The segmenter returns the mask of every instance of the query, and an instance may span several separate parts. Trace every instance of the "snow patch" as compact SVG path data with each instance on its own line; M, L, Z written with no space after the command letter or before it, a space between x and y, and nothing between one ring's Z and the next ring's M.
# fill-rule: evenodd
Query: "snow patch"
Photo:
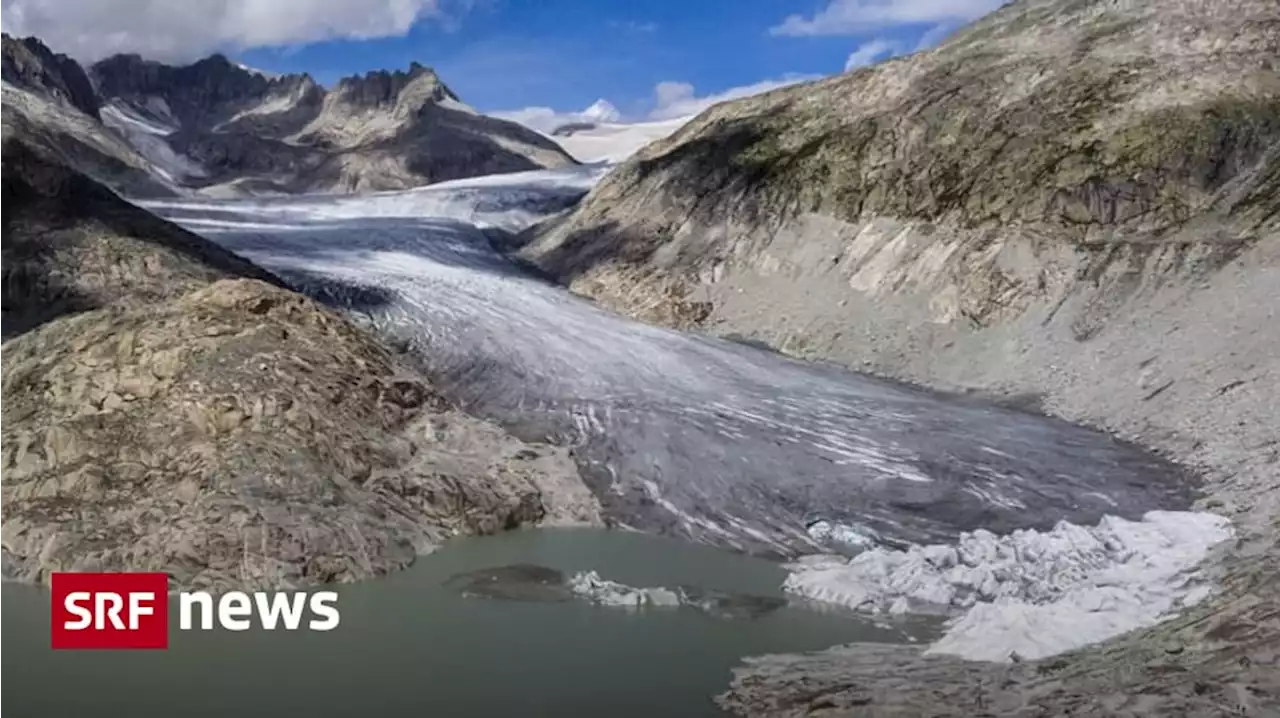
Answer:
M155 119L144 116L134 111L126 105L114 101L104 106L99 110L104 123L120 131L128 133L142 133L160 136L166 136L176 131L177 127L165 124Z
M301 102L306 92L306 86L299 86L290 91L269 95L258 104L245 109L235 114L215 127L215 131L226 127L242 119L257 116L267 116L287 113Z
M928 648L927 652L956 655L973 660L1008 661L1013 654L1026 659L1040 658L1108 639L1121 633L1160 622L1178 610L1204 599L1210 592L1193 571L1212 546L1232 536L1229 520L1209 513L1151 511L1138 522L1109 516L1092 528L1061 522L1050 531L1023 530L999 537L985 530L962 534L956 545L913 546L904 552L876 547L849 559L831 556L812 557L790 565L785 591L871 613L944 612L954 615L944 636ZM829 524L819 532L832 539L840 529Z
M577 595L596 604L608 606L640 609L648 607L675 607L681 605L680 596L674 591L664 588L638 588L601 578L596 571L578 572L569 579L569 587Z
M235 66L244 71L249 73L256 74L267 79L276 79L282 76L278 73L270 72L255 68L242 63L236 62Z
M651 122L619 123L600 122L591 127L578 130L564 136L552 137L572 156L582 162L622 162L646 145L670 135L684 125L692 117L680 117L675 119Z
M603 99L599 99L581 113L582 119L597 122L617 122L621 120L621 114L613 104Z
M479 115L480 113L472 107L458 100L449 97L445 97L438 101L438 105L444 108L462 112L473 115Z
M178 182L185 178L206 176L207 172L199 163L174 151L165 138L176 129L134 112L127 106L114 102L100 108L100 115L104 125L119 132L138 153L151 164L155 172L169 182Z

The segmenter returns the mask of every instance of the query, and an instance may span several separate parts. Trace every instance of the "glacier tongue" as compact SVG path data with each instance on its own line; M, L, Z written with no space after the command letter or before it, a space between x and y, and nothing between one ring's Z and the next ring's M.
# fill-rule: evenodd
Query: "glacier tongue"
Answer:
M999 537L985 530L963 533L956 545L914 546L905 551L876 548L847 559L832 556L811 557L793 564L783 588L790 592L872 613L945 611L954 615L944 636L927 650L978 660L1008 661L1014 653L1023 658L1039 658L1093 643L1158 621L1177 608L1202 600L1209 591L1196 583L1193 570L1213 545L1232 535L1228 519L1208 513L1152 511L1136 522L1108 516L1092 529L1061 521L1050 531L1021 530Z

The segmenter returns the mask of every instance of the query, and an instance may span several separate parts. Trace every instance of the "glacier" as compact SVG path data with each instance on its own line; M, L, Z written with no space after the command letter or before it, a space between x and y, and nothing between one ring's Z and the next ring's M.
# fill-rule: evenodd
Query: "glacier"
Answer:
M1051 530L1060 521L1092 526L1108 515L1138 522L1150 510L1188 508L1193 485L1177 467L1098 432L968 397L945 396L829 365L797 361L764 349L718 338L645 325L603 310L494 250L527 225L571 207L608 168L601 164L455 181L406 191L356 196L306 196L226 200L184 199L143 203L150 209L261 264L315 297L331 303L405 347L450 398L469 411L491 418L526 439L570 445L582 475L613 524L767 556L788 558L835 550L849 536L820 527L857 526L865 543L886 548L948 543L981 528L1001 535L1020 529Z

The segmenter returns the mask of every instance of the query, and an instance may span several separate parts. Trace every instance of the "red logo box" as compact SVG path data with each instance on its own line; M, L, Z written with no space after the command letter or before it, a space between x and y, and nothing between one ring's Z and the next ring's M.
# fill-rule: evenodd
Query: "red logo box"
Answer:
M168 645L168 579L166 573L53 573L51 577L51 644L53 649L166 649Z

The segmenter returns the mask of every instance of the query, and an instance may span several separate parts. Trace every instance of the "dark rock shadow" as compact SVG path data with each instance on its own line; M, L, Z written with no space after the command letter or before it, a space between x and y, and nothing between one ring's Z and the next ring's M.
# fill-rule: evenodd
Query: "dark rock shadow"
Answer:
M43 257L40 246L21 261L12 256L7 245L8 233L6 229L6 246L3 255L3 268L0 272L0 282L3 286L3 308L0 312L0 341L5 341L30 331L57 318L100 308L102 301L68 284L51 270L51 263Z
M363 284L345 281L318 273L304 270L288 270L279 272L279 276L294 290L329 307L340 310L367 313L389 306L395 301L396 295L393 291L370 284Z
M101 260L117 252L125 260L130 248L152 244L173 252L189 262L183 270L194 276L221 273L228 276L258 279L284 288L284 281L234 253L127 202L101 184L65 166L27 143L9 138L3 144L2 202L4 209L0 245L2 255L4 339L21 334L61 316L100 308L118 295L146 289L163 293L167 289L159 279L142 277L134 287L125 282L108 296L95 296L95 292L76 283L81 273L111 273L110 259ZM86 266L92 256L109 265ZM95 253L90 247L111 248Z
M721 335L722 339L744 346L749 347L776 355L781 355L781 352L774 346L763 340L735 333Z

